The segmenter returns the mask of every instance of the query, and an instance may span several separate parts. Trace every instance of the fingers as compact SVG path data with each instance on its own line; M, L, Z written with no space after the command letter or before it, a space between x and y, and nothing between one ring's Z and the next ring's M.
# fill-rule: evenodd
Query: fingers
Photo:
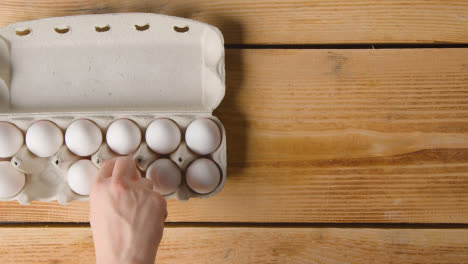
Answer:
M96 181L101 180L108 178L109 178L113 175L112 174L117 158L111 158L113 159L105 160L103 163L97 174Z
M142 178L138 181L143 185L144 188L150 189L148 190L153 190L153 181L150 179L146 178Z
M139 177L135 162L132 158L128 157L119 157L116 159L112 174L112 182L119 183L127 183L131 180L137 181Z

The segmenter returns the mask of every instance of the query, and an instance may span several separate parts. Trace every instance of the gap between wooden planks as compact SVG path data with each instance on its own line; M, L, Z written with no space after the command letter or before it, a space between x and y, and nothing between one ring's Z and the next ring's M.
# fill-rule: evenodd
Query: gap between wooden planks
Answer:
M227 94L222 104L215 112L226 127L228 140L228 179L224 190L213 199L194 199L187 202L169 201L169 222L371 222L393 223L400 222L423 223L468 223L468 49L393 49L389 50L227 50ZM88 222L88 202L74 202L67 206L36 202L29 206L21 206L14 202L0 203L0 222Z
M102 0L76 1L72 0L39 0L35 1L1 0L0 5L0 26L5 26L9 23L46 17L97 13L140 12L158 13L195 19L212 24L220 28L228 44L298 44L403 43L468 43L468 5L467 1L419 0L404 2L395 0L373 1L315 1L268 1L264 0L256 1L235 0L225 1L186 1Z
M182 227L184 228L166 228L158 254L156 263L295 263L459 263L464 263L468 258L468 248L466 244L468 229L407 229L343 228L244 228L240 227L226 228L213 227L199 228ZM0 231L0 263L65 263L69 264L94 263L94 250L90 228L84 227L15 228L3 227Z

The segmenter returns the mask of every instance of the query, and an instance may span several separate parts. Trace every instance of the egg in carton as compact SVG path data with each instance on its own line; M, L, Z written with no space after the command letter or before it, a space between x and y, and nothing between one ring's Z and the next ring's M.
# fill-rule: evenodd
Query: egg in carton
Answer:
M211 113L222 102L225 92L224 51L223 36L216 27L189 19L144 13L89 15L40 19L12 24L0 30L0 201L17 200L24 205L34 200L47 201L56 200L63 205L74 200L87 200L90 186L97 170L105 160L124 154L133 157L142 176L154 179L156 191L160 192L168 199L208 198L221 192L226 180L226 139L224 125Z

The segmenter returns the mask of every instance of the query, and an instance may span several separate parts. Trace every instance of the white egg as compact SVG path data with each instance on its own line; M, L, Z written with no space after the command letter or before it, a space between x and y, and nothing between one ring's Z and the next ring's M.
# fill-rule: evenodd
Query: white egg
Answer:
M201 118L192 122L188 127L185 134L185 140L189 148L196 153L202 155L206 155L211 153L215 151L218 147L221 141L221 133L219 128L215 122L207 118Z
M94 164L89 160L79 160L71 165L69 169L67 174L67 178L68 184L73 191L78 194L83 195L89 195L93 183L96 177L98 172L98 168L94 166Z
M0 122L0 158L8 158L13 156L20 150L24 143L24 138L21 130L14 125L10 123L6 122Z
M18 194L23 188L25 184L25 175L17 170L13 166L10 162L6 161L0 161L0 198L9 198L14 196Z
M93 154L98 150L102 143L102 133L99 127L93 122L89 120L84 119L80 119L73 122L67 129L65 135L65 142L70 151L79 156L89 156Z
M179 145L181 140L181 133L179 127L172 121L165 118L154 120L148 127L145 136L148 147L155 152L161 154L167 154L171 153L175 151Z
M60 128L53 123L45 120L41 120L36 122L30 126L26 134L26 144L28 148L31 152L37 156L42 157L50 157L57 153L60 148L63 144L63 134Z
M112 123L109 127L107 131L106 138L107 143L112 150L118 154L123 155L127 155L136 151L139 146L141 142L141 132L137 125L133 121L126 119L118 119Z
M186 177L187 185L194 191L201 194L207 194L211 192L216 189L220 182L221 178L220 170L214 162L208 159L202 158L192 162L186 171Z
M175 192L178 188L181 182L182 176L180 170L176 164L172 160L166 159L160 159L153 162L148 168L146 174L146 178L152 179L154 184L153 186L153 190L160 193L162 195L167 195Z

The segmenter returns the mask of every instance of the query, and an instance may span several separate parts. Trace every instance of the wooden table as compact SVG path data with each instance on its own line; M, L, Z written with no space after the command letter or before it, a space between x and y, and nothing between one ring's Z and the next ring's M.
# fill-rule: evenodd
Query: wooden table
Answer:
M3 0L0 4L0 27L15 22L43 17L116 12L151 12L191 18L215 25L223 32L226 42L227 94L222 104L215 112L227 128L229 173L225 189L217 197L204 200L191 200L186 203L170 201L168 222L157 263L468 263L468 1L418 0L405 2L392 0L372 1L169 1L111 0L97 1L47 0L31 1ZM0 206L0 263L92 263L94 259L93 244L88 222L88 202L74 202L67 206L36 202L23 207L14 202L2 202Z

